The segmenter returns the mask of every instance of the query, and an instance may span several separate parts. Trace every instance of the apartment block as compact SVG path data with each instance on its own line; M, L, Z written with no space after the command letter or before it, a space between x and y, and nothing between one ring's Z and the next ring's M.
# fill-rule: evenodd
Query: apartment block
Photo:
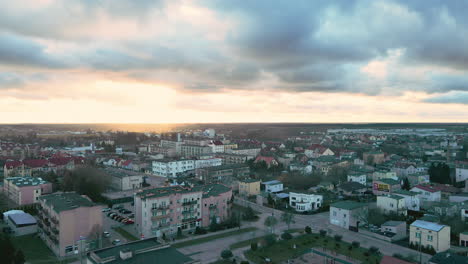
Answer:
M175 159L164 159L160 160L156 160L152 162L152 170L154 175L161 176L169 178L174 178L179 176L183 176L187 172L195 169L195 164L194 160L188 159L183 159L179 160Z
M37 203L40 196L44 194L52 193L52 184L46 181L41 178L25 177L11 177L4 179L3 191L6 196L11 200L18 205L23 205L28 204Z
M41 196L39 199L40 205L38 209L38 224L40 236L46 244L59 257L74 255L78 252L84 251L91 246L102 233L102 226L103 216L101 211L103 207L91 201L88 197L72 192L66 193L57 193Z

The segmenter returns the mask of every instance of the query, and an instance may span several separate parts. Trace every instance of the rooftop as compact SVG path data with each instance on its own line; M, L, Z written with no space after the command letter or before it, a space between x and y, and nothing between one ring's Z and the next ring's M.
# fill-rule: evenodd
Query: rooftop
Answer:
M249 178L245 178L245 179L238 180L241 182L248 183L258 182L261 180Z
M9 178L6 178L6 180L15 185L19 187L28 186L34 186L48 183L48 182L39 177L13 177Z
M57 193L46 195L39 197L40 200L44 200L46 204L51 207L55 212L59 213L63 211L73 210L80 207L89 207L98 206L98 205L85 196L82 196L74 192L68 192L66 193Z
M443 264L464 264L468 263L468 257L446 252L436 253L430 260L429 259L430 263Z
M359 208L365 207L369 206L365 203L361 203L352 201L340 201L329 206L332 207L348 210L353 210Z
M37 221L34 217L27 213L14 213L16 214L12 214L8 215L8 218L12 221L13 221L16 226L23 225L32 225L37 223Z
M397 226L403 223L406 223L403 221L388 221L384 223L383 222L382 226Z
M276 185L281 184L283 183L277 180L272 180L270 181L262 182L262 184L267 185Z
M395 185L399 184L399 181L393 179L385 178L386 179L375 180L377 181L385 183L391 185Z
M438 232L439 231L443 228L445 227L445 225L441 225L433 222L429 222L421 220L416 220L410 225L413 226L429 230Z

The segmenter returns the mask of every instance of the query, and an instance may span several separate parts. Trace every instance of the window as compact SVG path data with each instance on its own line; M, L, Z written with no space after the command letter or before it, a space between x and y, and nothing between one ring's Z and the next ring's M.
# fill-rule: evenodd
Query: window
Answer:
M433 236L432 235L428 235L427 238L428 241L432 241L433 240Z
M417 238L420 238L421 236L421 232L420 234L419 232L415 234L416 239Z
M66 255L67 253L71 253L73 250L73 246L67 246L66 245L65 250Z
M333 213L333 216L336 216L337 214L335 210Z

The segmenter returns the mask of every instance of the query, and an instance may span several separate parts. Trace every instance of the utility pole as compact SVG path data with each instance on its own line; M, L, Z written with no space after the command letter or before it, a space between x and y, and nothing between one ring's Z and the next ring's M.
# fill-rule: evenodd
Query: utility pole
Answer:
M419 234L419 263L422 264L422 258L421 245L422 247L421 243L422 235L422 231L420 231Z

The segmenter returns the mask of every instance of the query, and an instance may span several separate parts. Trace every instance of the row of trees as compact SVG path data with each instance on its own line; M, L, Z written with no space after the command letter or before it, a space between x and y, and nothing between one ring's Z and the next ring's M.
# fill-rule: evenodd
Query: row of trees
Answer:
M430 181L432 182L444 184L451 184L452 180L450 176L450 169L448 165L444 163L432 163L428 170L428 173L430 177Z
M14 244L12 242L9 236L3 233L0 233L0 261L1 263L10 264L21 264L25 263L25 258L23 253L20 248L15 248Z

